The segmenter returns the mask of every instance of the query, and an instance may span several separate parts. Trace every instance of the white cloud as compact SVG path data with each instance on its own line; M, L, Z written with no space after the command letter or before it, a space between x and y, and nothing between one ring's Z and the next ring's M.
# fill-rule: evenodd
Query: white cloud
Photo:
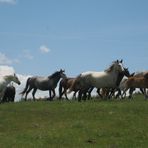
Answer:
M10 66L0 66L0 76L11 75L9 74L14 74L15 72L14 68Z
M43 45L41 46L40 46L39 50L43 53L47 53L51 51L47 46Z
M0 3L5 4L9 4L13 5L16 4L16 0L0 0Z
M3 65L8 65L12 64L12 60L11 60L4 54L0 52L0 64Z

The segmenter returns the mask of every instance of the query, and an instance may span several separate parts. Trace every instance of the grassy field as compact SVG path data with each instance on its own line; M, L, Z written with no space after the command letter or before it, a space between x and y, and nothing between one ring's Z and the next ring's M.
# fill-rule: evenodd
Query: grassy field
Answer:
M45 101L31 102L25 102L2 104L0 106L0 148L6 147L15 148L32 147L39 148L43 147L70 148L77 148L79 147L90 148L94 147L99 148L147 148L148 146L148 100L144 100L144 98L140 96L136 96L133 101L127 100L112 100L108 101L94 100L84 102L70 101L62 101L64 102L57 101L49 102Z

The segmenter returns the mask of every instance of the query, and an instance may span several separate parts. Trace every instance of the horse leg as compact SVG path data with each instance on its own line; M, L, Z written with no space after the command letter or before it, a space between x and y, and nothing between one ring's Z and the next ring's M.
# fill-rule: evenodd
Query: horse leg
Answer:
M83 94L82 98L85 102L87 98L87 90L83 90L82 93Z
M143 91L143 93L145 97L146 100L148 97L146 93L146 88L144 88ZM142 89L141 87L140 91Z
M82 91L80 90L78 93L78 100L80 103L82 95Z
M65 91L65 88L63 92L62 89L59 93L59 99L61 100L63 95Z
M143 88L145 89L140 88L140 92L141 91L144 96L145 94L145 90L147 89Z
M69 100L67 96L67 91L66 88L64 93L67 100Z
M33 99L35 102L35 94L37 90L37 88L34 88L33 92L32 93Z
M123 91L123 92L121 96L122 100L123 99L126 97L126 93L129 88L125 88Z
M118 96L121 96L121 92L120 88L117 88L117 93L115 97L116 99L120 97Z
M46 99L50 101L51 99L51 90L49 90L49 98Z
M53 97L52 95L51 100L53 100L53 98L54 98L56 94L55 95L55 90L53 88L52 93L53 91Z
M77 91L75 91L73 95L74 100L76 100L76 95Z
M99 89L98 87L97 92L100 98L104 98L103 97L100 92L100 87Z
M112 90L108 90L107 95L108 98L111 99L113 97L115 90L116 89L110 89Z
M134 92L135 88L130 88L129 93L129 99L132 98L133 90Z
M94 88L95 87L91 87L88 91L88 99L92 98L91 97L91 93Z
M32 87L28 87L30 88L26 91L25 98L25 102L27 100L27 96L30 91L32 90Z

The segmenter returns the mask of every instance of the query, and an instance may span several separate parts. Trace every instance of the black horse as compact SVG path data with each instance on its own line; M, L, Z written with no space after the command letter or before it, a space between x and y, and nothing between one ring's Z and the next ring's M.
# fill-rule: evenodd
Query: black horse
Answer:
M7 86L4 92L4 95L1 101L2 103L7 102L14 102L16 91L15 87L11 85L12 86Z

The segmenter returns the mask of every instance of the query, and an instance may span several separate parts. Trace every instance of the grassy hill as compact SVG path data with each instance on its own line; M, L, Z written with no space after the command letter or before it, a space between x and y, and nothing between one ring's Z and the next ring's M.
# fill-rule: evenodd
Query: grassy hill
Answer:
M97 147L104 148L123 148L127 147L134 148L148 148L148 100L144 100L143 96L136 96L133 101L127 100L121 100L123 101L115 100L106 101L100 100L92 100L84 102L70 101L57 101L49 102L45 101L31 102L25 102L2 104L0 106L0 148L7 147L22 147L33 147L37 148L46 147L67 148L71 147L78 148Z

